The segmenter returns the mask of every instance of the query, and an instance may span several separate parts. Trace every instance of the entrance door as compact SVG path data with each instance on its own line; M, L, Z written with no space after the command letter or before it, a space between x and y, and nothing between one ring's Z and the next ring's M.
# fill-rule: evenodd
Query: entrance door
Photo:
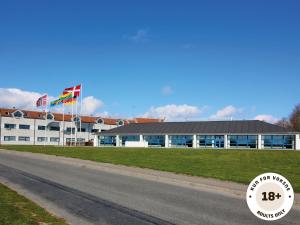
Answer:
M215 139L215 143L214 147L217 148L223 148L224 146L224 140L222 136L216 136Z

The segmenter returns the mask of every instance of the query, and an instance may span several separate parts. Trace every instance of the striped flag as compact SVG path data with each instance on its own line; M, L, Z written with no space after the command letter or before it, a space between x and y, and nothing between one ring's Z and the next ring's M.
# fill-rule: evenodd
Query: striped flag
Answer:
M62 104L68 104L66 105L72 104L74 98L73 97L72 93L70 92L65 94L60 95L58 99L50 102L50 106L52 107ZM75 100L76 102L76 99Z
M47 104L47 95L45 95L41 97L36 101L36 107L46 106Z

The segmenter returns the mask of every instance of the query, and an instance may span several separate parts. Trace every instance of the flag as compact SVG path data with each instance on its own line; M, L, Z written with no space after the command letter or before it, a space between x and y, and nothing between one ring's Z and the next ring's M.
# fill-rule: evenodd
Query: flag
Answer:
M72 96L77 98L78 97L80 96L81 86L82 85L76 85L78 86L74 86L69 88L65 88L63 92L63 94L73 93L72 94Z
M53 107L59 105L63 103L62 100L58 99L50 102L50 107Z
M68 92L70 93L63 94L59 96L59 100L63 100L61 101L67 100L71 98L73 98L72 92Z
M67 105L71 105L76 103L77 100L75 96L74 98L71 98L63 100L63 104Z
M45 95L41 97L36 101L36 107L45 106L47 105L47 95Z
M50 106L52 107L62 104L71 105L69 104L74 104L76 101L76 97L73 97L73 93L71 92L68 93L60 95L58 99L50 102Z

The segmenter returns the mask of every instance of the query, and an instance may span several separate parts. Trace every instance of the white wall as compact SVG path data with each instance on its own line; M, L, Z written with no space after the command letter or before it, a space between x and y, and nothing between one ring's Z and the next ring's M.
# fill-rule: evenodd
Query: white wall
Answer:
M148 147L148 142L144 141L126 141L125 143L125 147Z
M116 127L116 125L97 124L87 123L82 123L81 127L87 130L84 132L80 132L76 130L80 127L79 123L67 121L63 122L61 121L38 119L21 118L7 117L1 117L0 121L1 133L1 144L7 144L38 145L45 145L43 144L52 145L65 145L67 138L71 138L71 134L64 131L67 127L71 127L75 128L76 132L72 134L72 138L76 139L82 138L85 142L94 140L94 134L90 131L93 129L104 130L108 130ZM13 136L17 139L14 141L4 141L4 136ZM29 125L31 129L27 130L19 129L19 124ZM15 129L8 129L4 128L5 124L14 124L16 125ZM31 141L18 141L19 136L29 137ZM61 127L59 131L50 131L49 128L51 126L57 126ZM46 143L42 142L38 142L38 137L44 137L46 135L47 139ZM38 130L38 126L45 126L48 125L48 130L47 128L46 134L44 130ZM51 142L49 138L59 138L59 142Z
M295 148L296 150L300 150L300 134L296 134L295 137Z

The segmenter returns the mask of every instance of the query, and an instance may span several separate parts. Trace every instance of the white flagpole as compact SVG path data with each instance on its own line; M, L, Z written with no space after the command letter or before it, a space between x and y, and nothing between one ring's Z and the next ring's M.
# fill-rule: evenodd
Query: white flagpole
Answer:
M44 109L46 114L45 113L46 117L45 120L46 118L45 123L46 121L45 128L44 137L45 135L44 140L44 147L46 144L46 139L47 141L46 137L47 139L47 100L48 96L47 94L46 100L46 104Z
M73 105L72 103L72 108L71 121L71 135L70 144L72 147L73 141Z
M74 124L75 128L75 147L77 144L77 123L75 120ZM75 108L76 112L75 110L76 117L78 120L78 106L77 102L78 102L76 97L76 103L75 107L77 108Z
M62 144L64 147L64 143L65 139L64 141L65 137L64 139L65 127L64 114L64 101L63 103L63 133L62 137L63 141Z
M82 93L83 87L82 83L80 86L81 87L80 94L80 135L83 136L81 135L82 129L82 124L81 120L82 112L82 95L83 91Z

